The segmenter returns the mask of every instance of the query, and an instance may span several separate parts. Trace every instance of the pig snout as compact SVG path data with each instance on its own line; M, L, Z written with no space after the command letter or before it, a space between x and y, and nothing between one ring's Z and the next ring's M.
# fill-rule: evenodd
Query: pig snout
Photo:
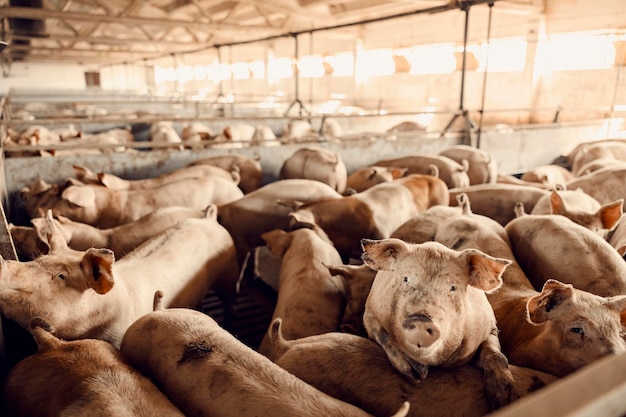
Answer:
M435 323L433 322L431 318L424 314L418 313L420 314L411 314L403 321L402 325L408 342L420 348L426 348L432 345L436 341L438 340L441 334L439 329Z

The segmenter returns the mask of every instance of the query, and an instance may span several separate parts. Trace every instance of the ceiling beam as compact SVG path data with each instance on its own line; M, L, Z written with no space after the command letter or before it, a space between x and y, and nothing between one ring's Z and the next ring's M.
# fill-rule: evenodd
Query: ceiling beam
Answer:
M184 26L206 31L209 30L243 32L254 32L252 31L278 33L275 28L264 26L242 26L234 24L214 23L171 19L105 15L58 11L46 9L40 9L24 7L0 7L0 16L11 18L21 18L41 20L48 19L73 20L103 23L113 23L125 25L144 25L170 27L171 28Z
M192 46L197 45L197 42L182 42L163 40L132 38L122 38L102 36L77 36L57 34L50 34L49 36L42 38L41 36L19 35L13 35L11 39L22 40L46 40L86 42L92 44L122 45L133 44L162 45L173 46Z

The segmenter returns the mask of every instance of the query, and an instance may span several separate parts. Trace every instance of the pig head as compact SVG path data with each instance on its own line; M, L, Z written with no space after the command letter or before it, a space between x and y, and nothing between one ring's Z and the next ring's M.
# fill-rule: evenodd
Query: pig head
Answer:
M425 379L429 366L456 366L469 362L482 344L495 333L496 325L495 317L485 293L496 290L502 285L501 275L510 261L492 257L478 250L470 249L458 252L436 242L409 244L396 238L377 240L362 239L363 261L371 268L378 271L366 302L363 320L369 337L381 345L395 369L410 378Z

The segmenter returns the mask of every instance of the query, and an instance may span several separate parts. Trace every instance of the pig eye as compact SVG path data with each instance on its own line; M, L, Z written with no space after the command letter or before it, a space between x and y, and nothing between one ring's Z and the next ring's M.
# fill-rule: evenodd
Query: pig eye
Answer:
M571 328L571 332L576 333L582 335L584 335L584 332L582 328L578 327L573 327L575 328Z
M457 289L458 288L454 285L453 284L450 288L450 291L456 291Z
M403 282L408 283L409 281L409 277L405 276L404 278L403 276Z
M62 280L65 280L66 276L62 273L60 273L56 276Z

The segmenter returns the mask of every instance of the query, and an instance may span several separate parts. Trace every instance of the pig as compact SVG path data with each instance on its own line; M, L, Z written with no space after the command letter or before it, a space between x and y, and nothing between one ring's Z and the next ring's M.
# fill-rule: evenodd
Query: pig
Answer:
M505 228L509 237L513 254L535 288L540 290L548 278L571 284L576 288L605 297L626 294L626 264L616 250L605 240L595 233L563 216L545 215L526 215L520 205L517 210L518 217L511 221Z
M546 185L548 187L552 187L564 184L575 178L575 175L567 169L558 165L552 164L547 165L541 165L525 172L521 176L520 180L525 181L539 183Z
M612 158L599 158L591 161L580 167L578 172L574 173L576 177L580 177L585 175L590 174L598 170L608 168L626 168L626 161ZM573 180L574 178L570 179Z
M343 135L343 130L339 122L335 119L329 118L325 118L322 122L321 130L320 132L323 137L330 138L339 138Z
M515 259L505 227L485 216L473 214L467 198L462 198L463 214L447 219L440 224L435 237L437 241L454 250L477 249L492 256L512 260L502 275L503 284L496 292L486 294L496 317L502 351L512 365L528 367L562 377L593 362L606 355L623 351L624 343L620 335L620 313L624 301L618 298L608 299L575 289L570 285L552 279L539 292L535 289Z
M539 199L533 208L530 214L550 214L563 215L576 223L589 229L605 239L609 232L613 230L617 225L622 216L623 208L623 198L608 204L602 205L594 198L580 190L560 190L554 189L550 194Z
M347 178L347 172L346 167L341 158L337 153L320 147L308 147L298 149L289 157L284 161L279 172L279 179L298 179L296 178L317 180L327 184L340 193L344 192L346 188Z
M370 166L358 169L349 174L347 178L345 194L352 194L364 191L381 182L389 182L402 177L407 173L407 168L386 167Z
M397 238L409 243L422 243L434 240L435 235L438 225L447 218L461 213L461 207L454 206L435 205L430 207L423 212L408 220L393 231L390 237Z
M496 184L506 184L526 186L530 186L543 189L550 190L554 187L548 186L545 184L537 182L526 181L519 179L516 175L510 174L498 174Z
M240 177L239 188L246 194L260 188L263 182L264 173L258 156L254 158L243 155L234 154L220 155L199 159L192 162L188 165L208 164L216 166L221 168L228 172L238 171Z
M455 251L437 242L427 242L420 244L410 244L394 238L378 240L362 239L363 262L371 268L378 271L366 302L363 320L369 338L381 345L393 367L408 378L422 380L427 377L430 366L459 366L475 361L484 372L487 396L493 408L499 408L517 399L512 376L507 360L500 350L495 316L486 296L486 292L493 292L502 285L501 275L511 260L493 257L475 249Z
M129 253L150 238L172 227L181 220L187 218L201 218L206 216L206 210L201 210L177 206L159 208L135 221L107 229L100 229L84 223L73 221L63 216L59 216L54 220L70 248L84 251L92 247L111 249L117 260ZM33 236L37 241L38 254L48 253L48 244L46 235L47 221L44 217L30 219L34 230ZM29 258L34 260L36 256Z
M174 145L182 143L182 140L178 133L173 126L173 122L169 121L159 121L152 124L150 131L150 141L159 144L170 144ZM178 149L183 150L184 148L180 145L178 145Z
M584 165L597 159L606 158L626 161L626 142L622 141L601 141L603 142L589 143L585 144L572 153L570 153L571 171L575 173L579 173Z
M365 302L369 294L376 272L364 264L359 265L345 264L336 264L332 265L326 265L330 274L340 276L343 278L346 291L346 298L345 307L339 328L343 332L355 334L364 337L368 337L363 322L363 316L365 308Z
M315 180L299 179L288 179L275 181L245 195L240 199L218 207L218 220L231 234L237 248L237 252L241 263L252 248L266 245L260 234L277 228L287 230L290 222L289 214L294 207L286 202L295 202L299 204L328 199L339 199L343 196L326 184Z
M123 358L154 381L171 400L187 417L206 416L218 417L235 416L245 417L260 416L272 417L295 416L305 417L334 416L372 416L363 410L332 397L307 384L238 340L209 316L195 310L178 308L151 312L138 319L127 331L121 344L120 351ZM405 401L396 415L406 415L410 405Z
M623 221L623 215L621 220L617 223L616 227L607 234L606 239L612 247L614 247L620 255L620 256L624 257L626 254L626 221Z
M261 124L256 125L254 134L252 140L252 144L256 145L269 146L278 146L281 144L277 139L276 135L270 126Z
M152 310L155 290L161 290L166 294L162 304L166 307L198 307L209 289L213 289L224 304L225 321L231 321L234 314L234 301L238 291L238 272L234 245L227 231L216 222L217 207L213 206L207 210L206 217L199 219L184 219L175 226L147 241L122 259L116 261L112 251L104 248L91 248L86 251L77 251L70 249L53 221L51 211L46 215L49 223L48 237L50 252L29 262L0 260L0 312L26 329L34 316L41 316L56 329L58 337L68 340L83 338L95 338L104 340L118 346L127 327L140 316Z
M450 198L450 205L455 207L458 203L456 198L459 194L463 193L467 195L472 203L472 210L474 213L484 215L493 219L504 226L510 221L515 218L515 205L519 202L523 203L525 210L530 212L539 199L545 195L549 195L550 191L532 186L523 186L511 184L481 184L462 188L458 188L449 190Z
M223 134L226 139L230 141L237 142L247 142L251 141L256 131L255 127L249 124L245 123L237 123L239 124L229 125L223 129Z
M112 190L104 186L88 184L82 185L75 185L65 188L58 199L47 207L39 207L40 212L50 208L55 216L62 216L103 229L117 226L134 221L161 207L180 206L196 209L204 209L211 204L221 205L238 200L244 195L237 185L231 181L220 177L202 177L185 179L144 190Z
M210 127L204 123L195 121L197 122L187 123L183 124L183 128L181 132L181 139L184 141L189 141L192 137L197 136L201 141L206 140L210 140L214 135Z
M452 159L445 156L424 154L416 154L414 155L398 158L380 160L372 164L378 166L386 166L407 168L407 174L421 174L437 176L444 181L449 188L467 187L471 184L467 173L468 165L461 165Z
M386 132L391 133L402 133L413 132L424 133L426 130L422 125L413 121L405 121L396 124L389 128L388 128Z
M440 152L439 155L447 157L462 165L464 164L463 160L467 161L468 168L467 173L469 177L469 185L492 183L496 183L498 175L498 167L497 162L487 151L466 145L454 145Z
M229 172L219 167L208 165L195 165L182 167L155 177L132 180L125 179L110 173L93 173L88 168L77 165L73 166L77 179L86 184L89 183L103 185L112 190L144 190L157 187L165 184L185 179L193 178L217 176L232 181L237 185L240 181L240 174L236 169Z
M6 409L13 417L51 416L102 416L155 417L159 416L184 417L183 413L146 377L122 360L118 349L107 342L95 339L84 339L72 341L65 341L55 336L54 331L43 319L36 317L30 322L30 330L37 344L38 352L18 362L10 371L6 377L3 387Z
M272 317L283 317L285 337L292 339L338 330L345 307L346 290L343 279L331 274L325 265L342 263L341 257L327 236L316 225L311 225L312 228L301 228L288 232L278 229L261 234L271 253L282 258L278 286L278 296ZM274 355L266 333L257 351L273 360Z
M282 142L288 142L306 139L307 138L318 138L317 134L309 122L305 120L292 120L284 127L283 132L280 138Z
M594 172L590 174L579 177L565 184L566 188L571 190L580 189L594 198L602 205L610 203L626 196L626 168L605 168Z
M365 237L373 239L386 238L403 223L434 205L449 205L448 188L442 180L428 175L413 174L390 182L380 183L362 192L339 199L332 199L306 204L294 210L293 217L298 220L317 224L322 228L333 242L343 259L360 258L361 252L360 239Z
M451 368L433 367L427 379L418 384L409 381L391 367L384 351L379 345L369 339L350 334L334 332L293 340L285 340L280 331L280 319L276 319L269 328L278 354L276 364L320 390L332 396L355 405L375 415L389 415L406 400L411 404L408 416L484 416L493 410L486 395L482 371L470 364ZM515 391L521 397L538 390L559 379L555 376L527 368L511 366Z
M49 183L41 179L36 180L30 187L23 187L20 192L20 196L26 212L30 218L40 217L42 214L40 208L44 207L49 207L57 201L59 196L64 189L72 185L78 185L83 184L79 181L71 178L63 184Z

